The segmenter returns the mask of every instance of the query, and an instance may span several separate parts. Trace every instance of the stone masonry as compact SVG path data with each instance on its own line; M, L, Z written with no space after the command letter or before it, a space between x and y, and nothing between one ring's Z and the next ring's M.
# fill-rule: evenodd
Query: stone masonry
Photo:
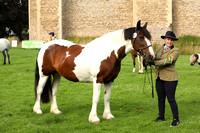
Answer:
M152 38L152 43L163 43L163 40L159 36L164 35L167 30L173 30L177 36L181 36L187 34L200 36L200 0L29 0L29 40L47 40L49 36L48 35L49 32L53 31L59 39L63 38L63 39L67 36L102 36L102 35L115 30L127 28L131 27L135 27L138 20L141 20L143 24L148 21L148 25L147 29L151 32Z

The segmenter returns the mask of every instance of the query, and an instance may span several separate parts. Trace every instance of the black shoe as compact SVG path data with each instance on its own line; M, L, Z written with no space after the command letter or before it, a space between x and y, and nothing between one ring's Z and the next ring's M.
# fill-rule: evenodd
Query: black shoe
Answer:
M155 121L158 122L164 122L166 120L162 117L157 117Z
M174 119L170 126L170 127L174 127L179 125L180 123L180 121L176 119Z

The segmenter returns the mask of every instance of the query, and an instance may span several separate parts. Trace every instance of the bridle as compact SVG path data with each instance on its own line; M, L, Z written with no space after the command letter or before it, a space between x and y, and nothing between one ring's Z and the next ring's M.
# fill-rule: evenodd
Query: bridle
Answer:
M144 50L148 48L153 46L151 45L147 46L143 48L141 48L141 43L138 41L137 40L137 34L136 31L133 35L133 47L134 49L134 44L135 46L136 42L139 42L138 44L139 48L139 50L133 49L138 52L140 56L144 57L145 55L144 53L143 55L143 50Z
M138 52L141 57L142 55L143 59L146 55L143 53L143 49L144 50L148 48L153 46L151 45L147 46L143 48L141 48L141 43L137 41L137 34L136 31L133 35L133 40L134 38L133 43L133 49L134 47L135 43L136 45L136 41L139 47L139 50L134 49L134 50ZM156 73L156 70L151 66L150 65L151 70L150 68L151 72L151 78L150 80L148 76L149 82L149 84L151 80L152 95L152 98L154 98L154 91L153 87L154 89L153 83L152 72L152 68ZM145 68L146 72L144 81L143 92L145 95L144 89L146 81L146 75L148 75L147 68L148 67Z

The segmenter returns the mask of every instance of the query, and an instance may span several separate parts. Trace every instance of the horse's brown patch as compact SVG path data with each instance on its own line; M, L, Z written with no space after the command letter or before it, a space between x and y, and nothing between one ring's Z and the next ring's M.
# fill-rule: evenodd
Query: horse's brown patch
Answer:
M199 57L198 54L194 54L194 55L197 59L195 60L198 60Z
M126 56L125 51L125 46L122 46L122 47L118 49L117 54L118 52L118 58L115 54L115 51L113 50L110 55L109 57L101 62L100 69L100 71L97 75L97 81L95 82L100 83L106 83L104 84L111 82L113 82L116 77L117 77L121 67L121 63L122 59Z
M74 81L79 81L73 72L73 71L76 65L75 65L74 61L75 57L77 57L81 52L84 47L83 47L79 45L72 45L69 47L65 46L61 46L57 44L53 44L55 45L48 46L50 47L45 51L43 59L42 71L44 75L49 75L53 73L55 71L59 73L62 76L69 80Z

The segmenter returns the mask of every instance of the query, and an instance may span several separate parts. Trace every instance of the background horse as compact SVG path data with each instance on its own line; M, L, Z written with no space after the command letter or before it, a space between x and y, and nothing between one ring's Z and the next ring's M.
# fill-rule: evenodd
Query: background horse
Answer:
M139 53L137 51L133 50L131 50L131 53L133 61L133 72L135 72L136 68L135 70L136 61L135 63L135 59L138 55L139 70L139 74L143 74L143 57L139 55Z
M7 58L9 65L10 63L10 56L9 55L10 43L7 39L1 38L0 41L0 53L1 51L4 57L4 61L3 65L7 64L6 63L6 56L7 54ZM6 55L5 53L6 50Z
M130 28L122 30L118 30L107 34L92 41L86 45L77 45L65 40L58 40L49 42L43 45L39 52L36 63L35 78L35 104L32 110L38 114L43 114L40 105L40 98L44 102L49 102L49 90L51 90L52 102L50 112L57 114L63 113L58 109L56 98L56 94L58 86L60 82L61 76L71 81L78 82L93 82L93 99L92 108L89 117L89 122L94 123L99 123L100 121L97 115L97 106L99 99L102 84L104 84L104 108L103 119L112 119L115 117L111 114L110 105L110 97L112 84L117 76L120 70L121 66L121 62L128 52L130 52L133 48L141 54L145 56L146 62L152 58L148 49L152 49L150 42L151 37L150 33L146 29L147 22L142 28L140 25L140 21L138 21L136 28ZM53 83L51 83L51 74L53 77Z
M196 53L198 54L192 54L190 57L190 64L193 65L197 62L200 66L200 53Z

